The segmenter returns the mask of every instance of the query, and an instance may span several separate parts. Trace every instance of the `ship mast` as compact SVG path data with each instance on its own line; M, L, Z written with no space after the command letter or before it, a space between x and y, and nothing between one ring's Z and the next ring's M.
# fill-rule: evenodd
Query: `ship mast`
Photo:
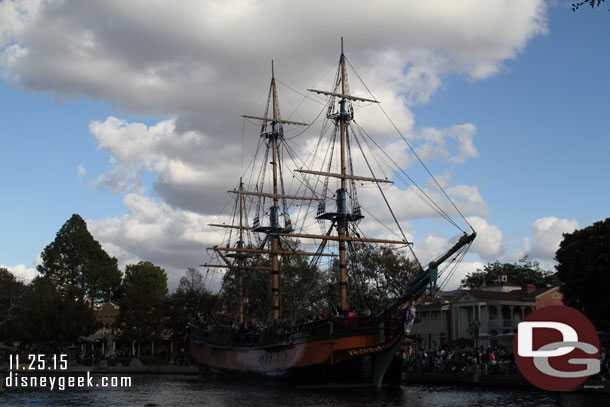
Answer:
M279 199L316 200L317 198L311 197L288 195L279 190L281 173L280 164L280 146L283 136L282 125L306 125L308 124L292 121L282 120L279 113L277 93L273 62L272 60L272 75L270 87L270 102L272 106L271 117L267 117L267 110L264 117L243 115L244 118L262 121L261 137L267 140L267 148L271 150L272 182L272 192L265 192L261 190L249 191L244 190L241 180L239 190L234 190L230 192L239 194L240 220L239 228L240 232L240 240L236 248L228 247L214 247L215 251L223 258L222 252L237 252L226 256L241 259L257 254L266 254L270 256L271 301L272 319L277 321L280 316L280 269L279 256L287 254L307 256L314 255L315 253L287 250L281 250L280 245L280 233L288 233L293 231L288 224L283 227L279 225L280 210ZM269 210L269 226L261 226L256 217L253 229L244 227L242 221L243 214L244 196L255 196L261 198L272 198L273 203ZM246 228L258 233L265 233L267 237L259 248L245 248L243 244L243 232ZM239 286L240 322L243 322L243 275L239 274ZM243 265L243 259L238 264L239 270L249 268ZM271 131L267 131L267 125L270 121ZM270 241L270 249L263 248ZM251 267L251 269L262 268L258 267Z
M240 324L244 322L244 307L243 284L243 255L238 257L238 262L239 270L238 268L239 298L239 320ZM238 248L244 248L244 244L243 233L244 229L243 224L243 183L240 177L239 194L239 207L240 211L239 224L239 235Z
M340 100L340 113L337 119L340 123L340 161L341 187L337 192L337 210L342 216L346 213L346 177L345 150L346 126L349 116L345 109L346 98ZM339 242L339 282L341 298L341 311L345 313L348 307L347 302L347 279L346 248L345 240L340 239L346 236L346 220L345 215L339 218L338 230ZM341 94L345 96L345 59L343 49L343 38L341 38L341 54L340 58L341 72Z
M339 63L339 80L341 85L340 89L336 88L334 92L311 89L309 91L339 99L339 113L329 113L328 118L334 121L339 128L340 166L340 173L325 173L317 171L299 170L299 172L312 174L323 175L340 179L340 187L336 192L336 212L324 213L316 218L321 219L332 220L336 226L339 249L339 278L340 300L340 309L342 313L348 312L346 242L351 241L372 242L377 239L353 239L348 232L348 222L356 222L364 218L358 208L354 208L354 213L349 213L347 205L347 180L371 181L376 183L391 182L391 180L357 176L353 174L348 174L347 166L348 156L348 127L353 115L352 110L346 106L353 101L360 101L378 103L376 100L349 95L348 91L345 65L346 61L343 48L343 38L341 38L341 53ZM387 243L402 244L407 244L407 241L386 241Z
M273 321L278 320L280 315L280 287L279 264L279 255L275 253L279 250L279 222L278 177L278 137L279 133L277 127L277 97L273 63L272 60L272 77L271 84L272 90L273 116L271 137L272 147L273 189L273 205L270 211L270 225L274 231L271 234L271 249L273 253L271 255L271 280L272 285L271 289L272 311Z

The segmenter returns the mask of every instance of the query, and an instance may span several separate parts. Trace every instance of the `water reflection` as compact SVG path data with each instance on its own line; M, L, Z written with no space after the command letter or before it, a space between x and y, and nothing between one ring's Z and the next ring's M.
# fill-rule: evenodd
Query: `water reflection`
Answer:
M583 407L610 406L610 396L574 393L553 393L529 389L475 387L407 385L395 390L383 390L356 388L338 390L334 389L315 390L255 385L211 383L202 381L198 376L132 375L132 388L99 388L67 391L15 390L8 389L0 398L0 405L37 407L97 405L105 407L116 406L221 406L232 407L245 406L260 407L283 406L357 407L364 406L453 407L477 407L498 406L521 407Z

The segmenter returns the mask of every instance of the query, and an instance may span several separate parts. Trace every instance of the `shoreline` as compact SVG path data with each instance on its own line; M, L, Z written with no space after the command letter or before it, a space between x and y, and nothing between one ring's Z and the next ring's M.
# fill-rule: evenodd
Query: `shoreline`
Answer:
M473 373L414 372L402 371L400 385L418 384L441 385L455 385L468 387L485 386L483 387L505 386L537 389L521 375L488 375ZM198 367L190 366L163 365L113 366L109 367L97 366L74 365L65 370L9 370L7 365L2 365L0 369L0 377L7 375L12 372L24 375L36 375L43 376L76 374L76 375L89 373L102 375L139 374L180 375L200 375ZM599 393L610 394L610 380L588 379L580 386L572 391L591 393Z
M533 389L539 389L530 383L522 375L506 375L466 373L419 372L407 372L403 371L401 375L401 384L429 384L452 385L468 386L472 387L477 386L487 386L489 387L498 386L525 387ZM581 385L570 391L590 393L599 393L610 394L610 381L606 380L594 379L589 378Z
M26 375L55 375L80 374L89 372L93 374L174 374L179 375L192 374L190 375L200 374L198 367L188 366L162 365L121 366L112 366L108 367L96 366L74 365L69 367L65 370L31 370L25 369L13 370L9 370L8 365L0 366L0 376L11 372Z

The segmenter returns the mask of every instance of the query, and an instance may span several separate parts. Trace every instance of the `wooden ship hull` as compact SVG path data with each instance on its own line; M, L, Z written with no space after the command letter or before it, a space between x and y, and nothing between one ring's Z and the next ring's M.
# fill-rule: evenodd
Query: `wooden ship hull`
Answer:
M395 357L404 340L403 321L395 318L388 322L389 329L383 329L370 318L349 321L331 320L318 321L293 328L288 333L260 337L258 343L247 343L252 337L234 335L229 327L209 330L198 328L192 328L187 336L186 352L191 359L197 362L202 373L208 377L241 379L245 378L278 380L301 385L340 385L345 383L379 387L382 383L386 372L394 364L394 369L400 366L400 360Z

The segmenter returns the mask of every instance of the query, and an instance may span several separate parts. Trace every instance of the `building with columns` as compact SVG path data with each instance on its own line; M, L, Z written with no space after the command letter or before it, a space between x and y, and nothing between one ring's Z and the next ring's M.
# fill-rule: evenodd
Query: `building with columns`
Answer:
M562 305L562 296L557 287L542 287L538 288L530 284L523 287L508 283L504 280L492 285L476 290L460 290L443 293L433 302L424 303L417 306L417 322L413 327L413 333L420 336L423 347L434 349L448 342L463 339L474 340L476 328L479 334L479 344L488 344L493 341L511 347L513 337L519 323L535 310L550 305Z

